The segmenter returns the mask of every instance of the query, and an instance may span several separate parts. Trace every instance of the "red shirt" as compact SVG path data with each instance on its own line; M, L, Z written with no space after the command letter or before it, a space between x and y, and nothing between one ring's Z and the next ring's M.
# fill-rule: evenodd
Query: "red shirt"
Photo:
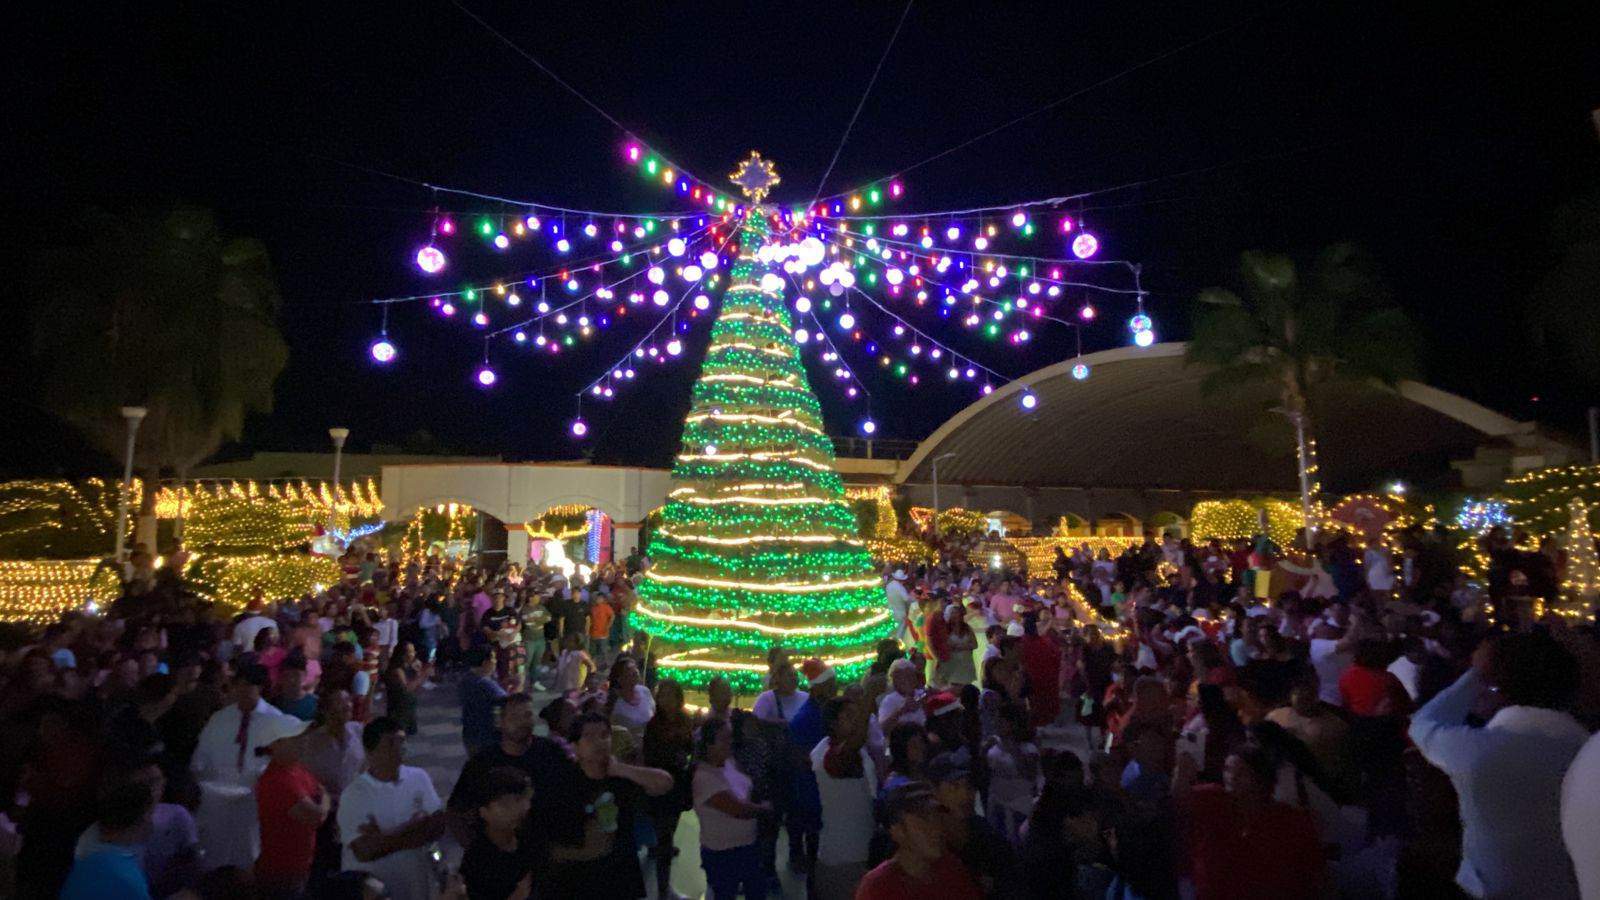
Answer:
M300 763L280 764L275 762L269 764L258 780L256 790L260 828L260 853L256 867L258 872L280 875L296 875L309 873L315 851L317 826L297 822L288 811L303 799L316 799L323 791L315 776Z
M983 900L983 892L966 868L953 854L946 853L929 868L923 880L915 880L891 858L868 872L857 886L854 900L925 900L936 896L944 900Z
M1325 859L1313 818L1302 809L1274 801L1245 817L1236 800L1218 785L1201 785L1190 791L1189 866L1198 900L1278 900L1285 897L1317 896L1325 875Z
M1352 665L1340 677L1338 686L1343 702L1344 709L1355 716L1377 716L1382 702L1386 697L1397 701L1404 693L1404 687L1395 676L1387 671ZM1399 701L1392 712L1404 712L1405 701Z

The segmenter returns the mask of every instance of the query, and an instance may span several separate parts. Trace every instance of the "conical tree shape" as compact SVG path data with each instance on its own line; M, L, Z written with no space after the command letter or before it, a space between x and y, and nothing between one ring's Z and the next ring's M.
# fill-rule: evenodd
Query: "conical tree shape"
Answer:
M661 673L697 689L719 674L743 692L762 688L767 650L780 642L796 657L820 656L848 680L869 666L876 642L892 633L882 588L835 469L835 456L801 361L781 286L762 277L772 273L756 256L769 239L771 225L763 207L754 208L740 227L739 247L687 417L667 503L648 550L653 562L639 588L638 626L653 636Z

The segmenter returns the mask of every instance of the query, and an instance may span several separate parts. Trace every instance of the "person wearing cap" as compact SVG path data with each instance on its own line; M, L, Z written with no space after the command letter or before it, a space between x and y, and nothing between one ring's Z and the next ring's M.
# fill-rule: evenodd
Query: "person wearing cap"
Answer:
M987 895L1009 896L1007 889L1015 877L1017 861L1016 851L1000 832L975 811L976 792L971 778L971 756L965 748L935 754L924 767L925 778L946 817L946 843L967 868Z
M906 584L908 575L903 568L895 568L891 574L885 586L885 590L888 608L896 626L893 637L897 642L904 642L910 634L909 625L909 616L912 603Z
M255 865L256 885L273 895L295 896L304 890L309 877L315 852L317 831L331 809L331 798L315 777L300 761L303 735L310 723L291 717L277 724L277 732L266 746L270 759L255 788L261 842L260 853Z
M883 819L895 848L894 855L866 874L856 889L855 900L904 900L932 896L954 900L977 900L985 895L965 865L948 848L946 840L946 816L933 791L924 783L911 783L895 789L886 798L883 809Z
M265 667L249 664L241 667L233 682L233 702L214 713L203 728L189 766L202 788L201 802L196 816L207 869L230 865L248 869L257 857L258 839L252 789L266 766L266 757L255 752L280 734L285 720L298 721L267 703L261 696L270 679Z

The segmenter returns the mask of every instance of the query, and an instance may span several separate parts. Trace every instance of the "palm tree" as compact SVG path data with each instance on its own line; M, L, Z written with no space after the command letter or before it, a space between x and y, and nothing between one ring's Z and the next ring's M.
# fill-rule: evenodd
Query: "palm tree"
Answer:
M1254 251L1242 253L1237 289L1211 288L1199 293L1187 362L1209 368L1201 389L1208 393L1251 386L1266 386L1276 394L1277 408L1295 427L1298 452L1299 483L1308 542L1315 534L1312 474L1315 469L1313 399L1320 387L1337 381L1378 382L1392 386L1417 370L1417 342L1405 315L1395 304L1370 259L1352 244L1334 244L1319 252L1304 272L1290 256Z
M279 299L266 249L258 240L223 237L211 213L190 207L157 212L144 210L122 215L92 210L73 226L72 239L42 252L32 306L33 336L43 404L72 424L114 458L122 457L127 431L118 409L127 404L149 409L139 432L133 459L148 488L141 493L141 536L153 542L156 481L168 469L181 478L228 440L239 438L247 413L271 410L274 381L286 364L288 351L276 324Z

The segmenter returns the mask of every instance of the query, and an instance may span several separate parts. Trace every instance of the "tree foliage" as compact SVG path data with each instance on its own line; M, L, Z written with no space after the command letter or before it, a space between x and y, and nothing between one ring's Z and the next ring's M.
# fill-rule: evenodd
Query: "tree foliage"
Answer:
M1391 385L1416 373L1419 348L1405 314L1398 308L1369 258L1353 245L1337 244L1320 251L1305 267L1287 255L1250 251L1243 254L1235 287L1205 289L1197 299L1193 336L1187 351L1188 362L1209 367L1202 388L1209 393L1262 385L1272 388L1276 401L1289 411L1308 414L1317 388L1336 381L1378 381Z
M85 214L72 230L73 238L42 251L33 301L33 352L41 369L42 403L85 433L114 459L123 457L126 435L121 406L147 407L135 451L136 467L150 475L165 470L184 472L214 453L224 441L239 438L248 413L271 410L273 383L287 362L287 348L276 325L279 297L266 250L258 240L224 237L211 213L190 207L161 211L142 210L120 215L98 210Z

